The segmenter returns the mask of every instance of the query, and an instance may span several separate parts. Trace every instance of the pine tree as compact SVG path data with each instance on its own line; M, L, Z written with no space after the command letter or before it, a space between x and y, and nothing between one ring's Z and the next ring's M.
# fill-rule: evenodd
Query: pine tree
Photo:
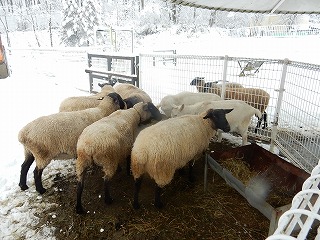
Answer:
M81 8L80 4L75 0L65 0L63 3L64 14L61 31L61 40L64 45L73 47L75 46L79 46L79 40L83 31L82 30L82 22L80 18Z
M61 41L67 46L88 46L94 44L94 27L99 26L100 22L101 14L101 5L99 0L85 0L81 1L77 0L66 0L64 3L64 18L62 23L61 36Z
M81 39L80 45L81 43L82 47L84 45L90 45L94 44L94 31L95 27L100 26L101 22L101 4L100 0L84 0L83 2L83 6L84 10L82 13L82 19L83 29L86 34L86 39Z

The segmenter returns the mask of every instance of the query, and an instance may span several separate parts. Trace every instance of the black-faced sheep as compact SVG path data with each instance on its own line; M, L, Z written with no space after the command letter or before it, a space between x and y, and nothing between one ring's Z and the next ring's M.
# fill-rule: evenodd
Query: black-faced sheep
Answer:
M31 122L21 129L18 135L19 142L23 144L25 152L25 160L21 167L21 172L19 185L23 191L29 188L26 183L27 173L32 163L36 160L36 166L34 171L34 175L36 190L42 195L46 190L42 184L42 173L45 167L54 159L70 159L76 157L76 147L78 139L84 128L96 121L110 114L119 109L125 109L125 104L118 93L110 93L101 100L97 108L91 108L83 110L70 112L62 112L46 116L39 117Z
M267 128L267 115L266 111L265 111L269 103L270 97L269 93L264 90L257 88L232 87L228 87L227 82L224 95L224 99L227 100L231 99L240 100L244 101L253 107L257 109L259 109L262 114L262 116L259 120L256 127L255 132L257 132L257 130L261 125L263 120L263 128ZM222 95L222 90L221 86L217 86L217 84L212 83L210 88L209 86L206 91L212 93L216 94L220 96ZM201 80L197 81L196 82L195 79L191 82L194 82L194 84L198 84L201 87L203 83L201 83Z
M80 214L85 212L81 203L81 198L83 190L84 176L86 169L94 163L99 166L101 166L104 172L105 196L105 203L110 204L113 200L111 197L109 190L109 181L114 175L119 164L129 157L130 155L134 140L136 136L135 134L140 123L153 118L157 120L161 120L161 115L158 109L151 103L143 103L141 102L134 105L133 108L126 110L119 110L104 118L92 124L84 129L78 140L77 147L77 153L76 170L78 179L77 190L77 197L76 212ZM127 170L130 170L130 164L127 163Z
M108 94L112 92L115 92L115 89L110 85L103 85L100 92L96 94L88 96L81 96L71 97L64 99L61 103L59 108L59 112L65 112L82 110L84 109L97 107L99 105L100 101L99 99L106 96Z
M185 91L184 91L174 95L168 95L162 98L161 102L158 106L165 114L167 117L171 117L171 111L173 107L173 106L178 105L187 104L185 105L190 105L194 104L198 102L207 101L212 101L221 100L221 99L218 95L209 93L197 93Z
M195 77L190 83L190 85L196 86L198 92L212 92L208 90L214 87L216 87L221 89L222 87L222 85L217 83L219 82L218 81L212 82L205 82L204 77ZM226 82L225 85L225 87L232 88L243 88L242 84L230 82Z
M131 154L131 168L133 176L135 180L135 189L133 207L136 209L140 207L138 197L141 186L142 178L143 174L147 173L157 184L155 191L155 206L160 209L163 205L160 198L161 192L161 188L170 183L176 170L182 168L190 161L200 156L207 148L211 139L214 135L217 129L221 129L227 132L231 129L226 119L226 114L232 111L232 109L225 110L221 109L211 109L199 115L187 115L175 118L170 118L155 124L142 130L137 137L134 143Z
M209 109L234 109L230 113L226 114L226 118L230 126L230 132L235 132L240 134L242 138L242 145L246 145L248 143L247 140L248 128L251 121L252 116L255 115L259 118L261 118L261 113L258 109L254 108L243 101L239 100L224 100L220 101L209 101L201 102L191 105L185 105L175 106L172 110L171 117L175 117L190 114L199 114ZM221 130L218 130L218 142L221 142L222 138L222 134Z

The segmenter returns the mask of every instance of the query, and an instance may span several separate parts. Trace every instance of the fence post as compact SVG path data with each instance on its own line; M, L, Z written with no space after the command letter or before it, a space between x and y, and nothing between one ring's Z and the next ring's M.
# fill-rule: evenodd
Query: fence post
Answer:
M227 74L228 62L228 55L225 55L224 61L223 78L221 93L221 97L220 95L221 99L225 100L224 99L225 95L225 91L226 87L225 86Z
M283 62L283 67L281 76L280 89L278 89L274 90L279 92L279 93L277 101L275 115L274 114L273 124L272 128L271 135L270 152L274 152L274 147L277 133L278 129L278 125L279 115L281 110L281 106L283 97L284 90L285 92L284 86L286 78L287 68L287 67L289 63L289 59L285 58Z
M89 93L91 93L93 89L93 77L91 71L89 74ZM89 68L92 67L92 58L91 54L87 53L88 66Z

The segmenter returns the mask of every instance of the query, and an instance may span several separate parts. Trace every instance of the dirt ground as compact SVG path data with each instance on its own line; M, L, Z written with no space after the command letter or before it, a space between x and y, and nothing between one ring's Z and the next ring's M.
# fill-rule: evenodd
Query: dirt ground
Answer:
M208 190L204 192L204 160L200 159L194 163L194 172L196 179L195 183L190 183L186 174L176 174L173 181L163 189L162 199L165 204L164 208L159 210L154 207L154 188L155 184L151 179L145 178L142 184L140 195L141 208L135 211L132 206L134 186L134 179L126 174L125 168L114 176L111 182L111 191L114 201L111 205L105 205L103 198L103 175L100 167L93 167L87 175L82 200L83 206L89 212L84 215L75 214L76 190L76 175L66 176L56 176L52 187L60 190L46 193L48 201L56 203L58 207L39 214L41 220L39 225L46 224L56 228L55 235L57 239L190 239L250 239L257 240L266 238L269 230L269 220L257 210L250 206L246 200L235 190L226 184L220 176L212 170L208 170ZM234 147L226 141L214 145L217 151ZM51 217L54 213L55 218Z

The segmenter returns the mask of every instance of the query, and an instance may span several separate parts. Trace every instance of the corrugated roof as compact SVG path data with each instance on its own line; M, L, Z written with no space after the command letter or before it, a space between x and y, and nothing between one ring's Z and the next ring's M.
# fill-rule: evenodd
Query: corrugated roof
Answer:
M188 6L208 9L224 11L243 12L268 13L281 14L320 14L320 0L166 0L174 3Z

